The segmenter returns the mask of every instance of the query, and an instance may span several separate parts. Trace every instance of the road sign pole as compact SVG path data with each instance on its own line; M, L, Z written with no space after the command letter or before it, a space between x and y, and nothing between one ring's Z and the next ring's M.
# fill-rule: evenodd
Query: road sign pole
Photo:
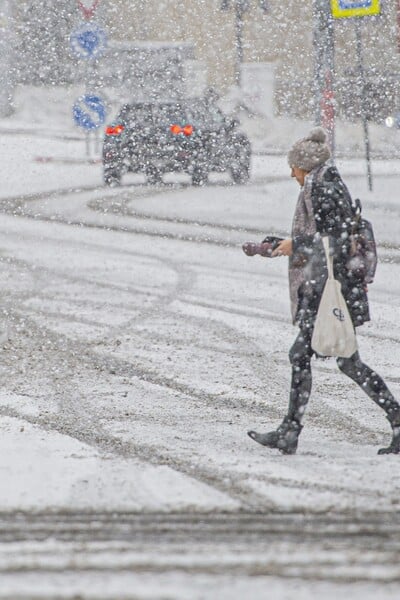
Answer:
M315 121L317 125L322 125L327 131L332 154L334 154L335 138L334 86L334 30L332 17L329 4L324 0L314 0L313 9L314 20L313 35L314 57L314 78L315 100Z
M400 51L400 1L398 0L397 3L396 15L397 27L397 49L399 53Z
M85 134L85 139L86 151L86 155L89 159L90 155L90 133L87 131Z
M363 127L367 170L368 186L370 191L372 191L372 178L370 152L370 142L368 128L366 96L366 82L363 61L361 27L361 18L379 15L381 11L381 0L331 0L331 8L333 17L338 19L347 18L355 18L356 54L359 78L359 86L358 84L359 95L360 113Z
M235 81L235 85L239 88L241 87L241 80L242 74L241 74L243 58L243 37L244 15L244 9L240 1L236 1L235 10L235 27L236 49Z
M100 138L99 131L98 128L95 132L95 154L97 155L100 151Z
M87 22L81 24L70 33L70 41L71 51L78 60L85 60L86 64L85 73L86 91L84 95L77 99L73 107L73 117L76 124L85 130L85 138L86 154L89 159L92 145L94 153L98 152L99 146L99 140L98 133L93 135L91 134L104 124L106 115L105 105L102 99L95 93L89 91L89 76L92 69L94 70L96 66L96 60L101 57L106 48L107 38L105 31L91 20L100 0L91 1L89 8L86 2L78 1L79 6L83 12Z
M359 90L360 108L361 116L363 127L367 172L368 187L371 192L373 188L370 153L370 144L366 105L366 87L365 74L363 62L362 46L361 23L359 17L355 21L356 45L359 78L360 80Z
M0 0L0 75L1 79L0 94L0 117L7 117L11 115L13 111L12 101L14 93L15 84L13 43L12 22L12 6L10 0Z

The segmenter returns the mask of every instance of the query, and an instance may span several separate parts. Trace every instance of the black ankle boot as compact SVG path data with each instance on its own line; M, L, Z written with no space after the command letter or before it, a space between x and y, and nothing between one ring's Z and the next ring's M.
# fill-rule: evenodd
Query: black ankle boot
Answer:
M298 438L303 427L296 421L285 417L283 421L277 430L262 434L252 431L247 432L250 438L259 443L270 448L275 448L284 454L295 454L298 443Z
M392 426L393 434L391 442L388 447L379 449L378 452L379 455L392 453L395 454L400 454L400 410L388 415L387 418Z

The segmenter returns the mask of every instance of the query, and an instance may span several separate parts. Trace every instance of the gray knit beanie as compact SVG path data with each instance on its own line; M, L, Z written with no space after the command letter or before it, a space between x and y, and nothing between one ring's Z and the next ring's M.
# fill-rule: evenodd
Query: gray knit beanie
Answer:
M297 167L306 171L309 172L318 166L324 163L330 158L331 154L327 141L327 132L321 127L316 127L310 131L310 132L306 137L299 140L294 144L288 153L288 162L290 167Z

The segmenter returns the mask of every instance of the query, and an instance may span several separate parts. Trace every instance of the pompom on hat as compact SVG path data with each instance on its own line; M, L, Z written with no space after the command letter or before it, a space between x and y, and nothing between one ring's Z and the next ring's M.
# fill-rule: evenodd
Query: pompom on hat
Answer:
M307 136L297 141L288 152L288 162L290 167L297 167L305 171L309 172L318 166L326 162L331 157L331 152L327 142L327 132L321 127L316 127L311 130Z

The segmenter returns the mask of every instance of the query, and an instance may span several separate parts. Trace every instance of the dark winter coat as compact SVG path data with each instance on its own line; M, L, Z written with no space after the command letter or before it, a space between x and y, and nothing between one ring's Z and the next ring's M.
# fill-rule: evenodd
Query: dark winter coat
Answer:
M305 228L305 233L295 228L292 234L293 246L293 254L290 258L289 269L289 279L291 270L301 272L302 279L296 291L297 303L294 313L294 321L302 327L313 327L327 275L326 260L320 236L329 236L331 251L333 258L335 278L340 281L343 295L347 303L354 326L359 326L370 319L367 293L363 278L347 268L351 254L351 236L353 224L353 215L351 197L336 167L326 163L315 169L307 176L310 193L310 205L313 213L310 217L311 225Z

